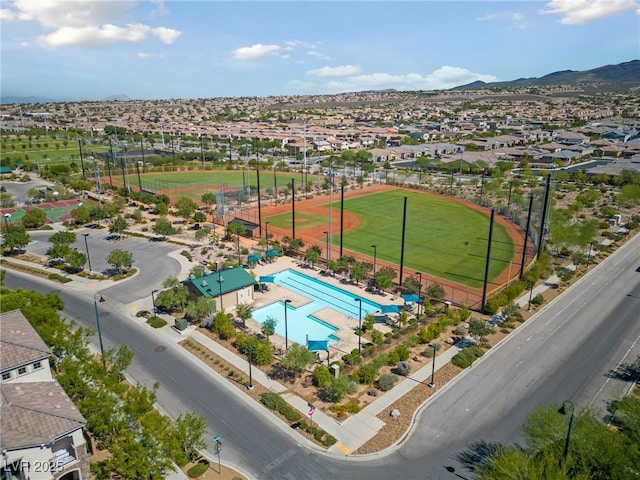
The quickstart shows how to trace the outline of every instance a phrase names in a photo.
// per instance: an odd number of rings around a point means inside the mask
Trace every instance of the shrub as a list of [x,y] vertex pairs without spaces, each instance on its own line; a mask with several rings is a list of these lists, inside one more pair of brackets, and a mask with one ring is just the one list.
[[277,394],[272,392],[266,392],[260,395],[260,401],[268,408],[272,410],[278,410],[287,403]]
[[388,354],[387,363],[389,365],[396,365],[400,360],[399,353],[395,350],[394,350]]
[[192,261],[192,257],[190,253],[186,250],[183,250],[179,253],[182,255],[190,261]]
[[337,441],[337,439],[331,435],[326,433],[322,441],[323,446],[328,447],[330,447],[334,445]]
[[543,295],[541,294],[537,294],[531,301],[531,303],[536,306],[539,306],[545,303],[545,299]]
[[421,352],[421,356],[428,358],[432,358],[434,356],[434,352],[432,348],[428,347],[423,351]]
[[451,360],[452,364],[461,368],[466,368],[472,365],[473,362],[484,354],[483,350],[477,346],[473,345],[466,347],[456,354]]
[[167,323],[167,321],[159,317],[155,316],[153,316],[148,319],[146,323],[148,324],[154,328],[160,328],[164,327]]
[[393,387],[398,380],[398,376],[394,374],[382,374],[378,380],[377,384],[377,388],[382,391],[387,391],[393,388]]
[[150,312],[147,310],[141,310],[136,313],[136,317],[140,318],[141,317],[148,318],[151,316],[151,312]]
[[399,346],[395,348],[395,352],[397,352],[399,360],[401,361],[405,361],[409,358],[410,354],[410,352],[406,345],[400,345]]
[[187,475],[191,478],[196,478],[200,476],[205,473],[209,466],[209,463],[206,461],[200,461],[195,465],[189,469],[188,468]]
[[566,282],[570,280],[573,277],[575,273],[573,270],[566,269],[562,269],[558,272],[558,276],[562,281]]
[[343,413],[347,413],[356,414],[360,412],[361,408],[357,402],[349,402],[343,405],[334,405],[330,407],[330,410],[337,414]]
[[360,366],[353,376],[355,376],[354,380],[361,384],[365,384],[370,385],[374,383],[376,378],[377,373],[377,369],[370,363],[365,365]]
[[382,334],[381,332],[377,330],[373,330],[371,334],[372,340],[374,344],[379,344],[383,343],[384,339]]
[[329,369],[322,365],[317,365],[312,374],[312,381],[314,385],[324,389],[331,383],[332,375]]
[[408,376],[411,371],[412,368],[410,364],[406,362],[402,361],[397,364],[396,369],[399,375],[406,376]]

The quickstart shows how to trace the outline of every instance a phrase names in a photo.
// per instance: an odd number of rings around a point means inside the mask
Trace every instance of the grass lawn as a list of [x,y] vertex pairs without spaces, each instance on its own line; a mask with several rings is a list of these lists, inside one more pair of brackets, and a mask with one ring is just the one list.
[[[327,224],[327,216],[315,214],[303,211],[301,212],[296,212],[296,231]],[[287,229],[291,229],[292,223],[292,217],[290,212],[285,214],[278,215],[267,218],[271,224],[277,227]]]
[[[357,229],[344,233],[343,243],[345,248],[373,256],[372,244],[377,244],[377,258],[400,264],[404,196],[408,196],[404,262],[406,267],[411,268],[476,288],[482,287],[483,282],[490,220],[487,216],[457,203],[433,196],[404,191],[395,190],[345,200],[344,209],[360,216],[361,224]],[[494,226],[489,279],[494,278],[507,266],[514,252],[513,242],[503,227],[495,221]],[[339,235],[334,235],[333,243],[339,242]]]
[[[225,187],[241,187],[248,184],[252,189],[257,188],[257,175],[255,170],[244,171],[244,178],[242,170],[196,171],[161,173],[145,173],[140,175],[143,187],[163,186],[165,188],[175,188],[191,186],[198,187],[209,187],[213,191],[220,190],[221,176]],[[294,178],[296,187],[301,185],[301,174],[283,173],[276,173],[275,182],[279,192],[288,184],[290,186],[292,177]],[[274,187],[274,178],[273,171],[260,171],[260,184],[261,190]],[[129,175],[132,182],[137,182],[137,176]]]

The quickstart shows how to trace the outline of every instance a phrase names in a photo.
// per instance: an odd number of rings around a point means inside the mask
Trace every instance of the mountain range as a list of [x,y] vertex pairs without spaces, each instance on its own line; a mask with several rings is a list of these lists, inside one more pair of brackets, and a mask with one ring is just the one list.
[[[608,65],[584,71],[576,71],[568,70],[551,73],[542,77],[522,78],[510,81],[494,82],[487,83],[482,81],[477,81],[449,89],[453,91],[513,87],[546,87],[563,85],[580,87],[576,89],[586,94],[608,91],[624,91],[640,87],[640,60],[634,60],[613,65]],[[0,104],[17,104],[58,102],[62,100],[34,97],[12,97],[0,97]],[[131,100],[126,94],[118,94],[106,97],[101,101],[127,101]],[[396,91],[393,89],[377,91],[377,92]]]
[[551,73],[542,77],[522,78],[510,81],[488,83],[481,81],[477,81],[451,89],[458,90],[506,87],[537,87],[563,85],[579,85],[586,89],[611,90],[630,89],[640,87],[640,59],[613,65],[608,65],[584,71],[576,71],[568,70]]

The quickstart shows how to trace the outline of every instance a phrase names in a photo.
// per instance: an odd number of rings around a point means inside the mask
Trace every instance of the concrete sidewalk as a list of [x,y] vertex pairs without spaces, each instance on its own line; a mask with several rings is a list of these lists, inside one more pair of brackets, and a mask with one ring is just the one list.
[[[313,416],[313,422],[338,440],[327,452],[337,455],[347,455],[355,451],[376,435],[386,423],[376,416],[420,384],[430,383],[432,371],[437,371],[450,362],[452,357],[459,352],[460,348],[454,345],[435,356],[435,367],[433,361],[428,361],[411,375],[403,380],[392,389],[377,397],[357,414],[353,415],[341,422],[326,414],[317,408]],[[204,345],[237,369],[243,372],[248,372],[248,362],[242,357],[230,351],[194,328],[190,328],[183,333],[183,337],[191,337]],[[280,395],[306,418],[308,417],[309,407],[306,401],[292,393],[283,385],[269,377],[259,369],[253,369],[252,374],[253,380]],[[559,281],[558,276],[552,276],[544,282],[535,287],[532,292],[532,298],[549,288],[553,288]],[[527,307],[531,293],[527,292],[515,301],[522,307]]]
[[[343,422],[339,422],[318,409],[314,411],[313,421],[316,425],[335,437],[338,441],[328,452],[346,455],[356,450],[376,435],[385,424],[377,415],[411,390],[422,383],[428,383],[432,376],[433,362],[429,361],[413,374],[402,381],[392,389],[379,396],[360,412],[351,416]],[[184,337],[190,337],[204,345],[227,362],[242,372],[248,372],[248,362],[243,358],[228,350],[207,336],[192,327],[182,333]],[[309,407],[307,401],[290,392],[285,386],[272,379],[259,369],[255,368],[252,372],[253,381],[259,383],[272,391],[281,395],[287,402],[304,416],[308,417]],[[435,362],[435,371],[447,364],[460,349],[453,346],[436,356]]]

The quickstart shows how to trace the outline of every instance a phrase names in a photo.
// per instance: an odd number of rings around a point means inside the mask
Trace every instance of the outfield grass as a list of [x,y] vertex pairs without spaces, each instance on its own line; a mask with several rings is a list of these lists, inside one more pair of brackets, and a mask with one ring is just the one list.
[[[302,231],[306,229],[328,224],[327,223],[327,216],[315,214],[308,212],[302,211],[300,212],[296,212],[296,229]],[[273,226],[285,229],[291,229],[292,223],[292,217],[290,212],[286,214],[283,214],[269,217],[268,220]]]
[[[241,170],[229,170],[217,171],[195,171],[160,173],[147,173],[141,174],[142,186],[151,185],[165,186],[165,188],[175,188],[192,186],[197,187],[211,187],[212,192],[220,189],[221,177],[225,187],[240,187],[246,185],[257,188],[257,175],[255,170],[244,171],[244,178]],[[276,173],[276,179],[274,184],[274,176],[272,171],[260,171],[260,189],[273,188],[276,183],[279,191],[292,183],[290,179],[294,178],[296,188],[302,184],[301,174],[293,173]],[[137,176],[129,174],[130,181],[137,180]],[[313,180],[310,175],[309,182]],[[313,178],[317,183],[317,177]]]
[[[439,197],[398,190],[384,192],[345,200],[344,209],[360,216],[361,223],[357,229],[344,233],[343,247],[373,256],[372,244],[377,244],[377,258],[400,264],[404,196],[408,196],[404,262],[406,267],[477,288],[483,285],[490,219],[481,213],[457,203]],[[514,245],[505,228],[495,221],[494,226],[489,278],[493,279],[507,266],[513,255]],[[334,243],[339,240],[339,235],[334,237]]]

